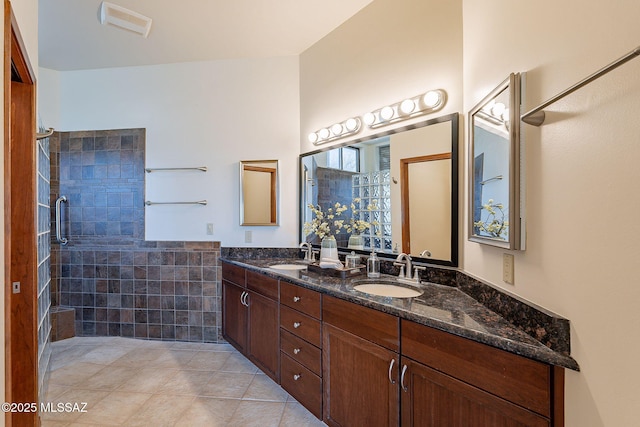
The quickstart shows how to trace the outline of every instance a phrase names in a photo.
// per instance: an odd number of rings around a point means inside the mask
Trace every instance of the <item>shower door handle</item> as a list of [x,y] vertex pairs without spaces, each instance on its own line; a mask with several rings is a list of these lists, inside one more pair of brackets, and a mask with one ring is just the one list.
[[55,215],[56,239],[61,245],[65,245],[69,242],[67,238],[62,237],[61,224],[61,216],[60,207],[62,202],[67,202],[67,196],[62,195],[56,200],[55,209]]

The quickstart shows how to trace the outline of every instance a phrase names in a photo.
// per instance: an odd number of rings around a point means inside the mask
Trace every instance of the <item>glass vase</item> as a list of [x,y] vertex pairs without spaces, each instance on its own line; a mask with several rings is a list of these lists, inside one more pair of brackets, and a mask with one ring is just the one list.
[[364,238],[362,235],[358,234],[353,234],[349,237],[348,246],[349,249],[364,250]]
[[321,244],[320,259],[321,261],[325,260],[332,260],[339,261],[338,254],[337,243],[334,236],[328,236],[323,238]]

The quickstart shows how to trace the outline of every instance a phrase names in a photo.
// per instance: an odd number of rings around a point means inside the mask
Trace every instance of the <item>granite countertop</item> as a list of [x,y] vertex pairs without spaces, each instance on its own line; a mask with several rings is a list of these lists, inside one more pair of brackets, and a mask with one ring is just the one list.
[[[457,288],[431,283],[423,283],[418,285],[424,292],[421,296],[412,298],[401,298],[379,297],[363,293],[353,289],[354,281],[367,279],[366,273],[345,279],[333,277],[304,270],[279,270],[268,267],[275,264],[294,263],[301,264],[300,260],[287,260],[279,258],[255,259],[223,257],[222,260],[291,283],[364,306],[368,307],[447,332],[545,363],[579,371],[578,363],[571,357],[552,350]],[[381,279],[394,279],[394,276],[382,274]]]

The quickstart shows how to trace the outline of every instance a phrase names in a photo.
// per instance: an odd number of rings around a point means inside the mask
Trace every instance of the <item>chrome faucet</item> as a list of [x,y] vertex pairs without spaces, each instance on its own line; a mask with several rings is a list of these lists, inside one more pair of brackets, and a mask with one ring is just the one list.
[[[399,275],[400,278],[412,279],[412,261],[411,256],[403,252],[399,254],[394,265],[401,267]],[[406,274],[404,273],[405,269],[404,268],[406,265]]]
[[[426,270],[426,267],[422,266],[412,266],[412,259],[410,255],[405,253],[400,253],[393,265],[397,266],[401,266],[400,271],[398,276],[398,280],[407,282],[412,283],[420,284],[421,281],[420,276],[420,271]],[[406,268],[406,275],[405,272],[405,266]]]
[[306,261],[313,262],[313,251],[312,246],[310,243],[306,242],[302,242],[299,246],[300,248],[305,250],[305,255],[304,260]]

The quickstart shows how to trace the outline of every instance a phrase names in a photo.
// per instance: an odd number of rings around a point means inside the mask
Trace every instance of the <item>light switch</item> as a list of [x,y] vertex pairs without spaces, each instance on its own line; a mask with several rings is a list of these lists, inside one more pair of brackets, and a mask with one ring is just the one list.
[[246,231],[245,232],[245,243],[252,243],[252,231],[248,230]]
[[514,284],[514,255],[505,253],[503,256],[503,281],[510,284]]
[[214,233],[214,227],[213,223],[207,223],[206,226],[206,234],[209,235],[213,235]]

